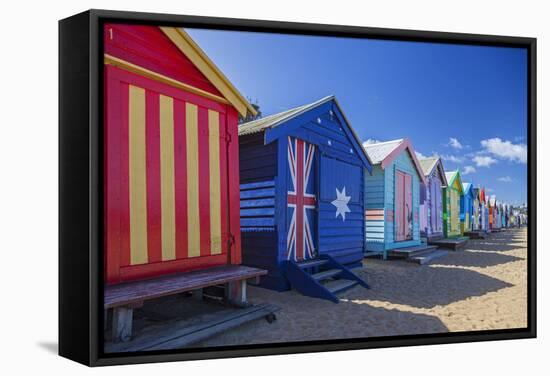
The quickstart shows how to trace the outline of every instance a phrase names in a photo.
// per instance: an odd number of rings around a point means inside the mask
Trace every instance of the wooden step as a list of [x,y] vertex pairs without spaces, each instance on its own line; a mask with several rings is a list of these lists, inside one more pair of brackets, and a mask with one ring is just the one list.
[[336,276],[342,272],[340,269],[328,269],[330,270],[323,271],[318,273],[312,274],[312,278],[313,278],[318,281],[325,280],[330,278]]
[[350,288],[358,284],[358,282],[351,280],[340,279],[338,280],[334,280],[330,281],[323,285],[333,294],[335,294],[342,291]]
[[409,261],[419,263],[417,264],[423,265],[428,263],[438,258],[448,255],[448,251],[438,250],[434,250],[434,251],[424,254],[418,256],[412,257],[408,259]]
[[364,258],[365,257],[368,257],[383,256],[383,251],[367,251],[363,253]]
[[432,252],[438,248],[438,247],[434,245],[429,245],[423,244],[421,245],[412,247],[400,248],[394,249],[389,252],[390,256],[404,258],[409,258],[413,257],[418,256]]
[[466,246],[469,239],[468,237],[455,237],[453,238],[447,238],[436,241],[430,241],[429,244],[438,246],[441,248],[445,248],[453,250],[458,250]]
[[297,264],[301,269],[303,269],[320,266],[325,265],[328,261],[325,259],[313,259],[315,260],[310,260],[301,262]]

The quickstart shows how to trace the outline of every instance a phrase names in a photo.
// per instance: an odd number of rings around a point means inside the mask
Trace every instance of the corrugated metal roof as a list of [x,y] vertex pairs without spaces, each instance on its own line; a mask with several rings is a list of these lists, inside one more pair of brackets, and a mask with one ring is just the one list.
[[280,124],[293,118],[309,110],[310,109],[334,99],[333,95],[322,98],[315,102],[301,106],[262,118],[245,123],[239,125],[238,132],[239,136],[244,135],[252,134],[265,131],[266,129],[275,127]]
[[379,164],[394,150],[405,140],[403,139],[394,140],[385,142],[363,145],[363,146],[367,153],[370,159],[373,164]]
[[429,157],[427,158],[419,159],[419,162],[425,176],[428,176],[436,165],[439,159],[439,157]]

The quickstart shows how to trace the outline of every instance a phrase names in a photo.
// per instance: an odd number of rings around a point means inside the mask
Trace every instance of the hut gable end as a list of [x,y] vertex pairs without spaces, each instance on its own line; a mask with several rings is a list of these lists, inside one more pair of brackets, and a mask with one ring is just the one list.
[[372,165],[358,138],[334,96],[329,96],[310,104],[302,106],[239,125],[239,137],[259,133],[263,134],[265,144],[269,144],[275,141],[289,136],[297,137],[318,147],[321,152],[325,152],[347,162],[365,167],[370,172]]
[[223,103],[230,104],[244,117],[248,113],[255,115],[256,111],[185,31],[181,28],[109,23],[104,25],[104,59],[105,63],[181,88]]

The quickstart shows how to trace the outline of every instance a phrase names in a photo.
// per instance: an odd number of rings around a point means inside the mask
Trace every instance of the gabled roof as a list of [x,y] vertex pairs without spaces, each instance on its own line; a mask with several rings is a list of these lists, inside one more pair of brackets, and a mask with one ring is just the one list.
[[485,202],[485,188],[481,188],[480,186],[479,190],[479,194],[480,202],[481,200],[484,204]]
[[407,150],[422,182],[425,183],[425,178],[423,170],[414,151],[410,142],[407,138],[390,141],[370,144],[363,146],[373,164],[380,164],[381,168],[383,169],[393,162],[394,159],[403,151]]
[[462,184],[464,195],[469,194],[472,196],[473,196],[473,185],[470,183],[462,183]]
[[169,27],[159,27],[162,31],[176,46],[207,78],[226,99],[232,105],[236,108],[240,115],[244,117],[248,113],[256,116],[257,112],[254,108],[241,94],[236,88],[198,45],[194,41],[190,36],[183,28]]
[[442,181],[442,185],[445,186],[447,185],[447,182],[442,162],[441,158],[435,156],[433,157],[423,158],[418,160],[426,178],[430,176],[435,168],[437,167],[440,177]]
[[445,175],[448,183],[448,187],[451,187],[456,179],[460,179],[458,181],[458,185],[460,189],[460,194],[463,194],[464,192],[462,183],[460,173],[457,169],[456,171],[445,172]]
[[239,136],[262,132],[269,128],[273,128],[295,117],[331,100],[336,98],[333,96],[327,96],[315,102],[274,114],[239,125],[238,132]]
[[269,139],[269,131],[275,130],[275,134],[280,125],[282,128],[285,124],[289,124],[289,121],[305,113],[330,102],[333,102],[335,111],[340,118],[341,122],[346,123],[347,127],[343,127],[350,140],[355,146],[356,151],[367,168],[370,172],[373,163],[361,145],[361,142],[343,111],[335,96],[330,95],[312,103],[304,105],[272,115],[245,123],[239,125],[238,134],[240,136],[258,133],[262,132],[266,132],[266,143],[271,142]]

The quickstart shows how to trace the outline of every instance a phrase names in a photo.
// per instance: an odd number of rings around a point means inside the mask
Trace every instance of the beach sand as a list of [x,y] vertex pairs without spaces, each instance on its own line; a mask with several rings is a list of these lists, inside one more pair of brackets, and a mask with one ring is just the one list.
[[398,260],[365,259],[362,268],[354,270],[370,284],[371,290],[357,286],[339,295],[341,301],[337,304],[324,300],[303,296],[296,291],[278,292],[251,286],[247,294],[252,304],[267,302],[281,306],[275,322],[271,324],[264,320],[258,320],[204,341],[192,347],[252,344],[385,336],[496,329],[521,328],[527,326],[527,252],[526,229],[509,229],[489,235],[487,239],[471,240],[463,251],[452,252],[428,265],[421,266]]

